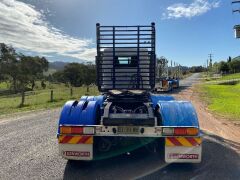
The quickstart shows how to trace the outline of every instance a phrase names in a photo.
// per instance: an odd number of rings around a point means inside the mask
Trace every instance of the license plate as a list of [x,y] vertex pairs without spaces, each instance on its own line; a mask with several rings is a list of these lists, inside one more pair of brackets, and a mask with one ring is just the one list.
[[139,127],[133,127],[127,126],[125,127],[118,127],[117,132],[120,134],[139,134]]

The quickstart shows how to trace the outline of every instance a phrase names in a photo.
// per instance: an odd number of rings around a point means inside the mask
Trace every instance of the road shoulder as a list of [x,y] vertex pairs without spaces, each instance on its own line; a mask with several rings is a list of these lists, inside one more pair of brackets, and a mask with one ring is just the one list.
[[240,143],[240,138],[239,140],[240,134],[240,124],[237,123],[233,121],[231,121],[213,114],[208,109],[206,103],[203,102],[200,97],[201,96],[199,92],[194,88],[196,87],[186,87],[188,88],[183,88],[183,90],[178,93],[179,94],[173,95],[179,100],[187,100],[192,102],[197,112],[201,129],[216,135],[224,138],[233,142]]

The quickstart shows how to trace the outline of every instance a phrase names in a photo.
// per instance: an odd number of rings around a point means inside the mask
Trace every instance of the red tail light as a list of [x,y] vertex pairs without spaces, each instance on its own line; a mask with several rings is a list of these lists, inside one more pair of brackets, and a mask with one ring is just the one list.
[[163,135],[168,136],[194,136],[198,135],[199,131],[199,129],[194,127],[166,127],[164,128],[163,129]]
[[78,134],[83,135],[81,134],[91,135],[95,133],[95,131],[94,127],[86,127],[70,126],[61,126],[60,129],[60,134]]
[[174,135],[187,135],[187,128],[174,128]]

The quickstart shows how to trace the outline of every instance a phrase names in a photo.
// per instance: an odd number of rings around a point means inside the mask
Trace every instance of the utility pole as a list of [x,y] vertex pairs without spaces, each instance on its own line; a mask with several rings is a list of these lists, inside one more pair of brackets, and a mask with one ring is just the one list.
[[209,55],[209,62],[208,66],[211,71],[212,66],[212,62],[213,54],[211,52]]
[[211,52],[209,55],[210,60],[212,60],[213,54]]
[[174,63],[173,74],[172,77],[173,75],[172,79],[175,75],[176,73],[176,64],[174,60]]
[[171,73],[170,77],[172,77],[172,72],[173,74],[172,70],[173,72],[172,64],[173,66],[172,61],[171,59]]
[[169,70],[168,67],[169,69],[168,64],[168,60],[167,62],[167,80],[169,77]]
[[206,66],[207,74],[208,76],[208,58],[207,60]]
[[180,69],[180,64],[178,64],[178,74],[177,78],[181,77],[180,76],[180,72],[181,74]]
[[[212,65],[212,62],[213,54],[210,53],[209,56],[209,66],[213,66]],[[211,68],[212,67],[210,67],[210,68]]]

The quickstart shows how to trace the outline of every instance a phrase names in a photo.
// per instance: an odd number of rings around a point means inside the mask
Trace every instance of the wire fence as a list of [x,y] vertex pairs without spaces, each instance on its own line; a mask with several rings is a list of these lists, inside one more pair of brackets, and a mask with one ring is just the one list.
[[[97,86],[92,86],[89,88],[89,92],[87,91],[87,87],[80,87],[64,88],[48,89],[44,90],[28,91],[24,93],[24,97],[22,93],[13,94],[9,95],[0,95],[0,114],[15,111],[21,111],[21,109],[27,109],[32,110],[42,108],[59,107],[63,105],[66,101],[71,100],[79,100],[81,96],[86,95],[98,95],[99,93],[96,87]],[[24,103],[23,101],[22,103],[23,99],[24,98]],[[22,105],[22,108],[18,108],[21,107]]]
[[[14,94],[0,93],[0,114],[10,113],[8,112],[22,111],[23,109],[27,109],[32,110],[44,108],[59,107],[63,106],[64,103],[69,100],[78,100],[81,96],[86,95],[98,95],[99,93],[96,86],[90,86],[88,93],[86,86],[80,87],[71,87],[57,86],[52,89],[48,88],[48,89],[43,90],[28,91],[24,93],[24,103],[22,108],[19,108],[22,102],[22,94],[20,93]],[[232,85],[240,83],[240,78],[235,78],[224,80],[200,81],[197,77],[195,83],[201,83],[198,88],[194,88],[194,92],[188,91],[188,86],[185,87],[183,86],[178,89],[174,89],[172,93],[160,93],[163,95],[171,95],[183,97],[182,100],[186,96],[193,98],[195,97],[202,98],[214,98],[218,99],[220,94],[214,93],[208,93],[202,89],[202,85]],[[225,86],[226,88],[221,89],[221,93],[228,93],[229,90],[234,91],[234,99],[239,98],[240,94],[240,90],[239,86]],[[225,87],[223,86],[218,86],[217,88]],[[233,94],[229,94],[230,97]]]

